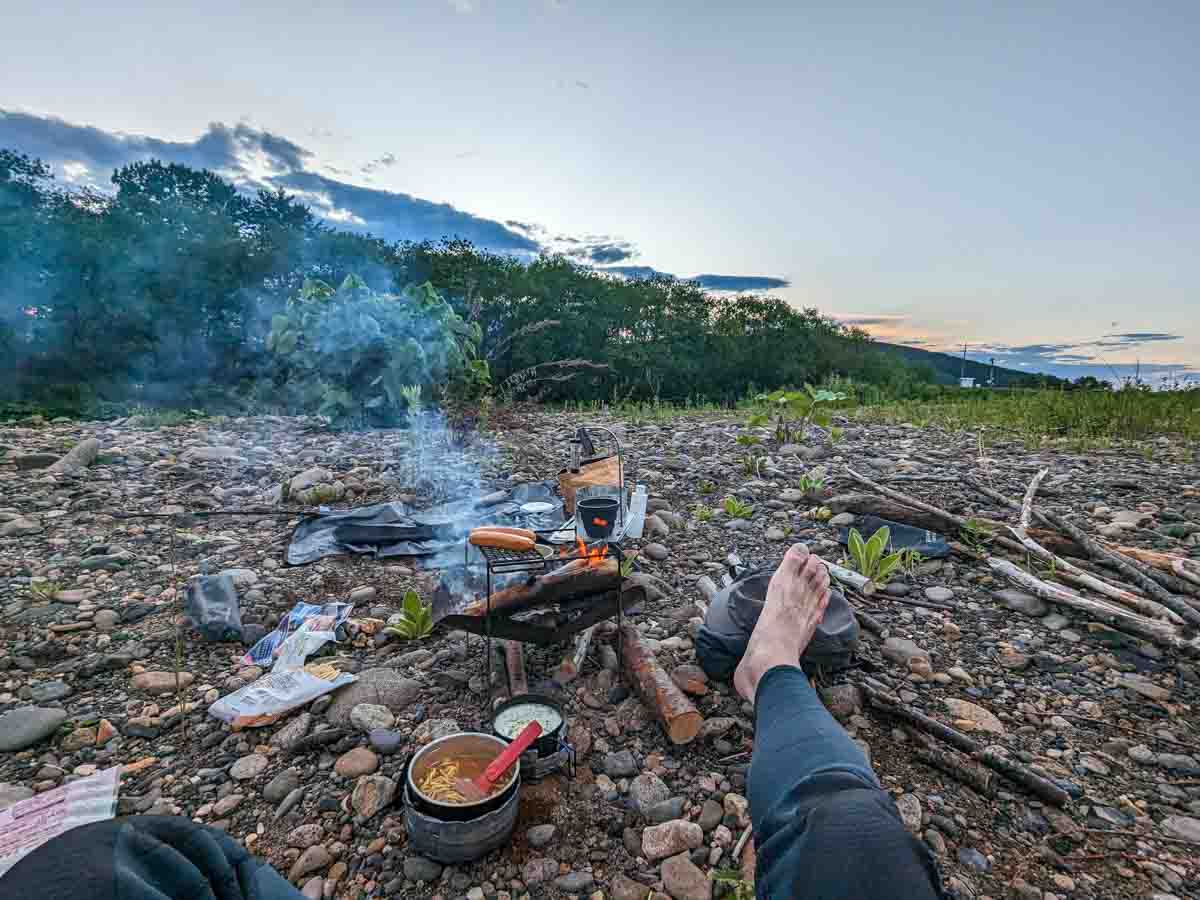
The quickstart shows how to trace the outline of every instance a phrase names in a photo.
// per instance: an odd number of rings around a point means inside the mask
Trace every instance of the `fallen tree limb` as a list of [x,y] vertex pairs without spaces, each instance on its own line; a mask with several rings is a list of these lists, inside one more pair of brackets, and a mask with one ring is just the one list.
[[578,635],[572,653],[564,657],[553,678],[558,684],[563,685],[570,683],[578,677],[590,646],[596,626],[594,625],[585,629]]
[[880,691],[860,682],[859,686],[872,706],[966,753],[974,760],[1026,789],[1042,800],[1059,807],[1067,806],[1070,797],[1064,789],[1021,765],[983,746],[968,736],[925,715],[901,703],[898,699],[889,697]]
[[868,479],[847,466],[845,472],[853,480],[864,486],[904,507],[921,511],[932,517],[940,522],[939,530],[946,530],[961,531],[966,525],[966,520],[962,518],[896,490],[886,487]]
[[[1059,515],[1034,510],[1033,515],[1045,524],[1060,530],[1085,549],[1091,558],[1104,561],[1132,581],[1148,595],[1179,616],[1186,622],[1195,626],[1200,626],[1200,611],[1189,604],[1186,600],[1171,593],[1143,571],[1134,561],[1113,550],[1108,549],[1092,538],[1080,528]],[[1014,507],[1014,503],[1005,496],[968,476],[963,480],[984,495],[1005,506]]]
[[878,586],[872,581],[859,573],[827,561],[818,557],[818,561],[826,567],[831,577],[853,588],[866,596],[872,596],[876,591]]
[[1009,561],[990,557],[986,561],[990,568],[1018,586],[1047,601],[1085,613],[1112,627],[1189,656],[1200,654],[1200,639],[1186,641],[1181,638],[1175,628],[1168,623],[1143,617],[1100,601],[1089,599],[1065,588],[1042,581]]
[[621,631],[623,665],[627,679],[642,701],[657,717],[669,739],[676,745],[690,743],[699,734],[704,722],[702,715],[657,661],[653,653],[643,641],[633,625],[624,625]]
[[975,761],[965,762],[948,753],[938,751],[930,747],[917,746],[914,754],[924,762],[961,782],[983,796],[989,798],[994,797],[996,793],[997,775]]

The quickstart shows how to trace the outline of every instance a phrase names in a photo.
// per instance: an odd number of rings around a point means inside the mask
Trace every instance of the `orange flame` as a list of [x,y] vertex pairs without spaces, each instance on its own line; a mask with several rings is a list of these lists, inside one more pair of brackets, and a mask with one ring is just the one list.
[[[608,543],[599,544],[589,548],[585,542],[577,536],[574,551],[575,555],[586,561],[588,567],[598,567],[608,555]],[[565,556],[571,554],[571,550],[564,548],[561,555]]]

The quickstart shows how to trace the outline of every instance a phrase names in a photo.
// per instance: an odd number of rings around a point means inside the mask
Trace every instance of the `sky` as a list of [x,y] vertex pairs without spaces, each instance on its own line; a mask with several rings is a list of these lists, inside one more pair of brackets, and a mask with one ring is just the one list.
[[6,8],[0,35],[0,142],[52,161],[63,181],[104,182],[113,166],[152,156],[220,169],[241,183],[279,185],[296,192],[332,221],[394,238],[441,236],[451,231],[507,253],[567,252],[588,264],[698,276],[713,290],[760,290],[860,325],[878,337],[933,349],[969,348],[970,357],[1072,377],[1200,373],[1200,102],[1200,3],[954,3],[642,2],[571,0],[426,0],[295,4],[214,0],[201,4],[112,0],[99,15],[92,4],[47,0]]

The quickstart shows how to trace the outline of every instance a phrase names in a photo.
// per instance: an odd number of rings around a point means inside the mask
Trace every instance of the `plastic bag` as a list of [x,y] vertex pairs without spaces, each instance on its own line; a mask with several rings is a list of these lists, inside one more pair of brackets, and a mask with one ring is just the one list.
[[203,575],[188,581],[185,592],[185,616],[188,623],[199,631],[204,640],[212,642],[231,641],[240,641],[242,637],[242,625],[238,597],[235,585],[230,575]]
[[353,607],[349,603],[332,602],[324,604],[314,604],[298,602],[284,617],[277,628],[257,642],[245,655],[242,661],[244,665],[269,666],[280,655],[281,647],[287,639],[306,625],[303,636],[287,649],[288,664],[279,670],[301,668],[304,657],[328,641],[335,639],[336,629],[348,618]]

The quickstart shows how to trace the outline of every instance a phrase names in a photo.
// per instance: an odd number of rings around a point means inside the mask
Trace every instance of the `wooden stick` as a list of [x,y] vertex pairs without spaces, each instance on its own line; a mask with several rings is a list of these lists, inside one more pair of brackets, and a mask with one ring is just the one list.
[[670,740],[677,745],[690,743],[700,732],[704,721],[702,715],[656,660],[653,653],[643,641],[633,625],[624,625],[621,630],[622,654],[626,677],[645,705],[656,715]]
[[984,766],[974,762],[966,763],[947,753],[939,752],[932,748],[919,746],[915,748],[915,755],[924,762],[952,777],[989,799],[995,796],[998,777]]
[[874,582],[859,573],[827,561],[818,557],[818,561],[826,567],[831,577],[854,588],[864,595],[869,596],[875,593],[878,587]]
[[577,637],[573,653],[563,659],[554,676],[554,681],[561,685],[565,685],[575,680],[581,670],[593,637],[596,626],[594,625],[583,630]]
[[1159,604],[1113,585],[1075,566],[1068,561],[1051,553],[1019,529],[1015,528],[1011,531],[1024,548],[1033,555],[1047,562],[1055,567],[1055,575],[1103,595],[1126,607],[1149,617],[1160,619],[1179,625],[1184,625],[1184,620],[1172,611]]
[[909,508],[919,510],[941,520],[943,528],[949,527],[956,531],[962,530],[966,525],[966,520],[901,492],[878,484],[866,478],[847,466],[845,471],[853,480],[869,488],[879,494]]
[[873,706],[964,752],[980,763],[1028,790],[1040,799],[1059,807],[1066,806],[1070,798],[1066,791],[1028,769],[984,747],[966,735],[904,705],[897,699],[891,698],[860,681],[858,685]]
[[[1067,534],[1094,559],[1102,560],[1130,579],[1148,595],[1181,617],[1190,624],[1200,626],[1200,611],[1181,598],[1172,594],[1145,573],[1130,559],[1117,552],[1103,546],[1078,527],[1061,516],[1035,510],[1034,515],[1038,520]],[[968,476],[963,481],[1002,505],[1013,506],[1013,502],[1003,495]]]
[[1042,481],[1049,472],[1049,468],[1041,468],[1033,477],[1027,487],[1020,509],[1019,528],[1021,532],[1026,532],[1030,526],[1030,520],[1034,498]]
[[524,661],[524,652],[523,645],[517,641],[505,640],[503,644],[505,663],[508,675],[510,697],[518,697],[529,693],[528,681]]
[[1175,628],[1168,623],[1143,617],[1100,601],[1089,599],[1065,588],[1042,581],[1008,561],[990,557],[986,561],[992,570],[1033,594],[1046,600],[1087,614],[1113,627],[1189,656],[1200,654],[1200,638],[1186,641],[1180,638]]
[[1090,718],[1055,710],[1054,714],[1068,720],[1082,722],[1097,726],[1109,728],[1145,738],[1150,741],[1171,744],[1183,748],[1190,753],[1195,753],[1200,750],[1200,746],[1190,744],[1171,738],[1165,738],[1152,733],[1105,720]]

